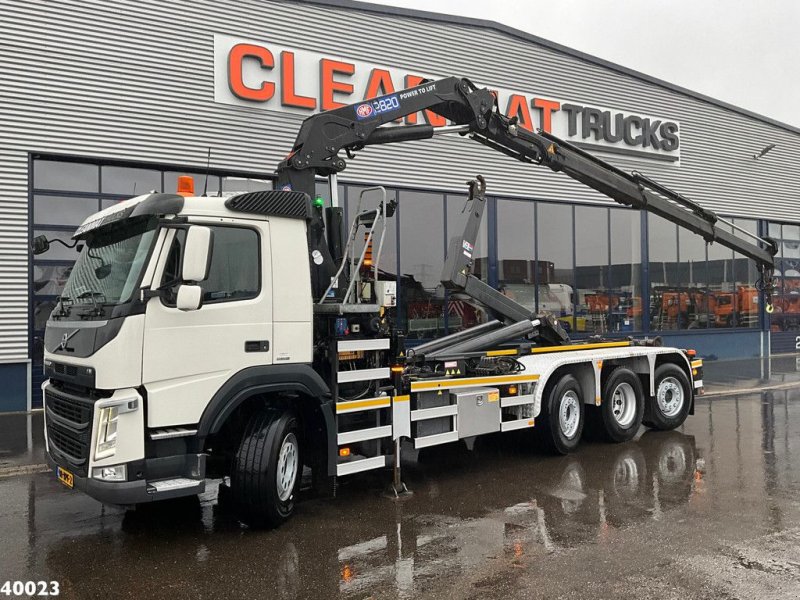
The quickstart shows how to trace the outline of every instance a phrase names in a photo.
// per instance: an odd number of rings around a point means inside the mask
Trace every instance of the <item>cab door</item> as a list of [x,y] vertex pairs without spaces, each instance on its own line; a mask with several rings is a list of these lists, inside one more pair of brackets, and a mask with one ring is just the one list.
[[212,222],[192,221],[211,228],[213,232],[212,254],[208,278],[199,284],[203,288],[201,308],[182,312],[175,305],[181,270],[182,251],[186,237],[186,229],[170,229],[155,270],[152,289],[162,288],[162,296],[150,298],[146,307],[143,353],[143,383],[147,391],[147,418],[149,428],[197,423],[214,393],[233,375],[244,368],[272,363],[273,314],[269,223],[265,221],[234,221],[225,219]]

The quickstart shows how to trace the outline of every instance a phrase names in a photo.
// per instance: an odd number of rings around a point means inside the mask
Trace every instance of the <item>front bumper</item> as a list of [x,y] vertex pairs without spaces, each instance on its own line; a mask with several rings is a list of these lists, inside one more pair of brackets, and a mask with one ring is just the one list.
[[[47,463],[55,474],[58,466],[73,474],[73,489],[78,490],[105,504],[118,505],[133,505],[204,493],[206,480],[186,477],[187,469],[192,476],[205,472],[205,455],[187,455],[179,457],[169,457],[175,465],[181,464],[174,477],[148,481],[144,479],[134,481],[114,482],[95,479],[90,476],[77,475],[68,463],[62,464],[52,457],[48,451],[46,455]],[[145,461],[145,465],[151,464],[151,470],[156,470],[158,466],[164,467],[165,459],[155,459],[151,461]]]
[[73,473],[73,489],[83,492],[104,504],[127,505],[137,504],[154,500],[147,492],[147,483],[143,481],[108,482],[82,476],[72,472],[69,464],[61,465],[55,461],[51,455],[47,453],[47,462],[54,473],[59,466]]

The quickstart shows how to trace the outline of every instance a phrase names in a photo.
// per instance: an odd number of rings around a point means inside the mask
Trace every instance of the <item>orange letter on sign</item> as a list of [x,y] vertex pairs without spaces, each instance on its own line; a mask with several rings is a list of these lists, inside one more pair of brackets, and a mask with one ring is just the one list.
[[509,99],[506,111],[506,115],[510,118],[517,117],[519,126],[530,131],[533,131],[531,118],[527,103],[527,98],[522,95],[512,94]]
[[242,75],[243,60],[248,57],[257,59],[263,69],[272,69],[274,65],[274,57],[268,49],[261,46],[241,43],[231,47],[228,58],[228,79],[230,91],[237,97],[242,99],[263,102],[267,101],[273,97],[275,89],[274,83],[263,81],[259,88],[252,88],[245,85]]
[[334,100],[334,93],[338,92],[350,95],[353,93],[353,84],[347,83],[334,80],[334,75],[338,73],[340,74],[353,75],[355,68],[354,64],[328,59],[320,59],[321,74],[320,78],[321,96],[321,108],[323,111],[330,110],[344,106],[344,104]]
[[366,100],[372,99],[376,97],[393,93],[395,92],[390,72],[386,70],[376,68],[371,71],[364,98]]
[[302,96],[295,93],[295,56],[293,52],[287,51],[281,52],[281,104],[284,106],[298,107],[312,110],[316,108],[316,99],[311,97]]
[[560,110],[560,103],[556,101],[548,100],[540,98],[534,98],[532,105],[533,107],[542,111],[542,124],[541,129],[551,134],[552,124],[552,112]]
[[[427,123],[435,127],[445,126],[447,123],[445,118],[429,110],[425,110],[424,115]],[[416,87],[422,83],[423,78],[415,75],[407,75],[405,78],[405,87],[407,88]],[[417,113],[406,115],[406,124],[417,124]]]

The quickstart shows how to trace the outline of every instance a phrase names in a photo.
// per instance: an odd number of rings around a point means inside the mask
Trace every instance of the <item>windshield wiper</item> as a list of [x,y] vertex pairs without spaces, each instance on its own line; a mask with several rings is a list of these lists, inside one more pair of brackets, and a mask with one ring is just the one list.
[[91,291],[87,291],[76,296],[75,300],[83,299],[88,297],[92,300],[93,308],[88,312],[80,313],[80,316],[84,317],[87,316],[102,316],[102,310],[98,304],[96,298],[97,296],[101,296],[105,301],[105,295],[101,292]]
[[65,300],[72,302],[73,300],[70,296],[66,295],[59,295],[58,298],[58,302],[55,308],[59,312],[53,312],[51,316],[55,319],[58,319],[70,316],[70,311],[64,303]]

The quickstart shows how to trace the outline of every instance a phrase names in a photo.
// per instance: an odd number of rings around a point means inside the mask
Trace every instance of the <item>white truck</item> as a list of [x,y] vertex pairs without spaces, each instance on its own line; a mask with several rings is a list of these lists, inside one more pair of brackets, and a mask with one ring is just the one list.
[[[384,199],[356,215],[346,236],[336,204],[336,174],[346,166],[338,151],[356,151],[367,145],[459,132],[519,159],[559,169],[627,204],[649,209],[760,261],[767,291],[772,257],[768,239],[750,245],[720,229],[702,209],[650,182],[627,174],[547,134],[524,131],[494,108],[494,96],[465,79],[447,78],[371,101],[315,115],[304,122],[293,151],[278,169],[278,189],[218,197],[152,193],[130,199],[87,218],[73,238],[84,246],[46,327],[44,400],[47,458],[60,482],[108,504],[132,505],[203,492],[208,478],[221,478],[244,522],[277,527],[292,515],[304,466],[311,469],[315,490],[330,493],[336,478],[374,469],[393,468],[392,489],[403,492],[400,468],[402,447],[426,448],[486,434],[530,429],[554,452],[567,453],[577,448],[586,422],[614,443],[632,439],[642,424],[665,431],[679,426],[693,410],[695,396],[702,391],[702,362],[690,351],[664,347],[654,340],[588,340],[573,344],[553,316],[533,313],[471,275],[472,253],[485,202],[484,179],[470,183],[470,211],[464,233],[452,239],[441,279],[444,286],[481,301],[497,318],[478,326],[409,348],[394,321],[395,282],[381,280],[378,265],[385,226],[395,207]],[[382,127],[398,117],[428,108],[448,118],[454,125]],[[312,201],[316,176],[328,176],[334,201],[324,220],[322,202]],[[45,252],[50,242],[37,237],[32,251]]]

